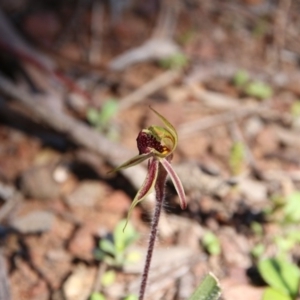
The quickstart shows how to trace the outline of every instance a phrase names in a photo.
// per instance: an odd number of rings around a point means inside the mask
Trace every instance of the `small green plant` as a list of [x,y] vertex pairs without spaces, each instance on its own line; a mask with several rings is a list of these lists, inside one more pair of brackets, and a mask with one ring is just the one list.
[[217,279],[212,273],[209,273],[200,284],[196,290],[188,300],[215,300],[219,299],[221,292],[221,291],[218,280]]
[[219,255],[221,252],[221,248],[219,240],[215,234],[210,231],[209,231],[205,233],[202,240],[202,244],[208,253],[212,255]]
[[89,300],[106,300],[105,296],[101,293],[97,292],[94,292],[89,298]]
[[233,84],[237,87],[243,87],[248,83],[250,78],[248,72],[245,70],[241,69],[236,72],[233,78]]
[[[90,297],[89,300],[106,300],[106,298],[103,294],[98,292],[94,292]],[[121,299],[125,300],[138,300],[137,296],[132,294],[130,295],[129,295],[124,298]]]
[[182,53],[178,53],[163,59],[161,59],[159,63],[162,68],[167,69],[181,69],[187,66],[188,62],[188,59],[186,55]]
[[138,297],[135,295],[129,295],[122,300],[138,300]]
[[298,191],[291,194],[291,195],[287,197],[286,203],[284,206],[284,218],[285,222],[292,223],[299,222],[300,220],[300,192]]
[[248,96],[254,97],[259,99],[262,100],[269,98],[273,95],[273,89],[267,84],[263,82],[259,81],[252,81],[251,82],[250,77],[248,72],[244,70],[238,70],[233,77],[232,81],[235,86]]
[[261,100],[269,98],[273,95],[273,91],[271,87],[268,85],[262,82],[258,81],[254,81],[249,83],[244,90],[245,93],[249,96],[255,97]]
[[101,284],[103,287],[107,287],[111,285],[115,282],[116,278],[116,272],[113,270],[109,270],[107,271],[102,275],[101,280]]
[[178,38],[178,42],[182,45],[184,46],[188,44],[194,40],[197,36],[197,35],[196,31],[192,29],[189,29],[187,30],[181,34]]
[[291,107],[291,113],[294,118],[296,118],[300,117],[300,100],[298,100],[294,102]]
[[117,267],[121,267],[127,263],[138,261],[140,258],[139,253],[130,251],[128,251],[128,247],[138,238],[138,234],[134,228],[129,222],[127,225],[127,230],[123,233],[123,229],[126,223],[126,220],[121,220],[117,225],[114,231],[112,236],[108,236],[100,240],[99,244],[99,248],[95,250],[95,257],[100,260],[104,261],[106,263],[110,266]]
[[263,279],[269,286],[265,291],[263,296],[263,300],[295,300],[297,296],[299,287],[300,273],[299,269],[296,265],[291,263],[287,259],[280,257],[275,258],[271,258],[265,259],[259,262],[258,267],[259,272]]
[[259,222],[253,221],[250,225],[252,232],[257,236],[258,236],[262,237],[263,235],[263,228],[261,224]]
[[230,152],[229,163],[231,170],[234,175],[238,175],[242,170],[245,160],[245,148],[243,143],[239,141],[235,142],[234,142],[231,148]]
[[260,38],[264,36],[265,36],[269,29],[270,25],[270,23],[266,20],[262,18],[259,18],[254,25],[254,27],[252,31],[252,35],[256,38]]
[[265,251],[265,246],[261,243],[259,243],[253,247],[251,251],[251,255],[256,259],[258,259],[262,256]]
[[89,123],[98,130],[105,133],[112,139],[116,139],[117,137],[117,133],[115,128],[111,126],[110,125],[112,117],[116,114],[118,107],[118,102],[114,99],[107,99],[109,100],[105,101],[101,109],[100,110],[93,108],[89,108],[87,112],[86,117]]

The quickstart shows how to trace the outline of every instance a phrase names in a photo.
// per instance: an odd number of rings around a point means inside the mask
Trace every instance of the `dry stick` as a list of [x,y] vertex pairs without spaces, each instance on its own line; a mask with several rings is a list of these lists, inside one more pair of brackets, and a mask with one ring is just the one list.
[[161,8],[159,14],[158,20],[156,26],[152,35],[155,38],[163,38],[161,39],[171,38],[174,34],[176,27],[179,12],[180,4],[178,0],[165,0],[161,1]]
[[184,124],[181,125],[178,130],[178,133],[181,138],[187,138],[192,135],[197,133],[197,131],[207,130],[208,129],[215,126],[221,125],[225,123],[229,123],[236,119],[245,117],[255,112],[256,110],[252,108],[246,107],[242,108],[240,108],[235,110],[227,111],[223,113],[218,114],[211,116],[205,117],[199,120],[188,122]]
[[[76,143],[93,151],[105,158],[108,162],[114,166],[118,165],[127,157],[129,157],[133,154],[128,150],[110,141],[98,132],[86,125],[78,121],[74,118],[66,114],[60,110],[54,110],[44,98],[35,98],[27,93],[25,90],[19,88],[0,74],[0,91],[13,98],[19,102],[29,110],[33,117],[41,121],[57,131],[65,134],[69,137]],[[126,169],[121,171],[131,182],[136,188],[140,187],[146,174],[145,168],[136,165],[134,169]]]
[[[0,91],[13,98],[19,102],[28,109],[34,117],[58,131],[67,135],[76,143],[92,151],[105,158],[111,165],[115,167],[119,165],[128,157],[133,156],[132,152],[121,146],[106,139],[103,135],[72,117],[59,110],[55,110],[50,107],[44,99],[40,98],[35,98],[28,94],[26,91],[19,88],[0,74]],[[120,171],[132,184],[138,190],[143,183],[143,181],[146,176],[146,170],[142,165],[137,165],[133,168],[124,169]],[[163,214],[161,220],[160,232],[166,236],[168,236],[170,231],[166,217]],[[147,211],[155,199],[152,193],[147,198],[150,202],[142,202],[142,205]]]
[[98,292],[100,291],[101,287],[101,279],[107,268],[107,265],[105,263],[101,263],[101,261],[98,266],[97,275],[96,273],[94,284],[92,290],[93,293]]
[[160,89],[170,84],[176,80],[180,77],[180,72],[178,71],[169,70],[161,74],[152,80],[145,84],[140,88],[136,90],[132,93],[127,96],[126,96],[120,101],[119,110],[123,110],[143,100],[151,94]]

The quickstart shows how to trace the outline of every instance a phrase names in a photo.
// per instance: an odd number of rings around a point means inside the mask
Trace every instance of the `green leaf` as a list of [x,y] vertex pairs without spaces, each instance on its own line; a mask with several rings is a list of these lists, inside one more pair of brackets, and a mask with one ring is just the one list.
[[114,238],[115,245],[118,252],[122,252],[126,250],[138,237],[139,236],[137,232],[133,226],[130,222],[128,222],[126,230],[124,232],[123,230],[125,226],[126,222],[125,218],[119,222],[116,227],[113,234]]
[[244,86],[249,80],[249,75],[247,71],[243,70],[238,70],[240,71],[237,71],[233,78],[233,82],[235,86],[240,87]]
[[256,245],[252,248],[251,253],[254,256],[252,257],[259,258],[260,258],[264,252],[265,250],[265,246],[261,243],[260,243]]
[[101,279],[101,284],[105,287],[112,285],[115,282],[116,278],[116,272],[112,270],[108,270],[110,271],[106,271],[103,275]]
[[262,100],[268,98],[272,96],[273,92],[272,88],[268,85],[262,82],[256,81],[257,82],[252,82],[248,84],[244,91],[247,95],[252,96],[258,98]]
[[294,241],[294,243],[300,243],[300,232],[297,230],[292,230],[291,232],[290,230],[287,236],[287,238]]
[[291,107],[291,113],[295,118],[300,117],[300,100],[298,100],[294,102]]
[[287,198],[287,202],[284,208],[285,220],[289,222],[299,222],[300,220],[300,192],[296,192],[292,194]]
[[116,254],[116,250],[115,246],[112,241],[109,240],[105,238],[106,239],[101,239],[99,244],[99,248],[104,252],[105,252],[114,256]]
[[182,53],[178,53],[163,59],[159,62],[161,67],[167,69],[180,69],[184,67],[188,64],[188,59],[186,55]]
[[294,297],[297,295],[298,291],[299,284],[300,272],[297,266],[287,261],[280,258],[271,258],[260,261],[258,265],[258,269],[260,273],[263,278],[269,285],[269,286],[286,295]]
[[212,273],[211,273],[207,275],[201,283],[196,290],[188,300],[218,300],[221,294],[221,290],[219,286],[219,282],[216,278]]
[[264,292],[262,300],[294,300],[291,297],[281,293],[276,290],[272,288],[266,288]]
[[276,236],[275,238],[275,242],[277,246],[279,249],[280,250],[286,253],[287,252],[292,249],[295,245],[295,241],[292,239],[287,238],[289,237]]
[[206,250],[212,255],[219,255],[221,252],[221,248],[219,240],[215,234],[209,231],[208,232],[207,231],[203,237],[202,242],[202,243]]
[[116,113],[118,109],[118,102],[114,99],[110,99],[106,101],[105,102],[102,106],[101,110],[99,114],[99,125],[102,126],[106,126],[107,124]]
[[129,252],[126,256],[126,262],[131,263],[137,262],[140,261],[141,257],[141,253],[136,251],[133,251]]
[[89,108],[87,111],[86,117],[89,123],[94,126],[97,126],[99,121],[99,113],[97,109],[93,108]]
[[133,294],[129,295],[122,300],[138,300],[138,297],[135,295],[131,295]]
[[235,142],[234,142],[231,148],[230,153],[229,164],[233,174],[236,175],[240,173],[242,169],[245,157],[245,148],[243,143],[239,141]]
[[96,292],[94,292],[90,297],[90,299],[88,300],[106,300],[106,299],[103,294]]

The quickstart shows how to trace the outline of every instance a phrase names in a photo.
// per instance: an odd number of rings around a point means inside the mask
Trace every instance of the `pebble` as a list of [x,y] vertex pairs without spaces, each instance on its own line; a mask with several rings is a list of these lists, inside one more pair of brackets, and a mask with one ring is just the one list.
[[52,228],[55,218],[54,214],[50,212],[41,210],[37,210],[23,216],[19,216],[11,221],[10,224],[13,228],[24,234],[35,233],[47,232],[48,231]]
[[88,267],[83,264],[79,264],[74,270],[72,274],[68,277],[63,286],[63,290],[65,298],[69,300],[87,300],[91,292],[94,280],[96,273],[96,268],[94,268]]
[[96,181],[85,181],[80,184],[71,194],[66,197],[66,201],[69,206],[79,206],[92,207],[96,204],[98,200],[102,200],[105,198],[106,194],[106,190],[104,186],[98,182]]
[[31,198],[40,199],[51,199],[59,197],[60,188],[58,183],[53,179],[52,168],[48,166],[39,166],[37,167],[33,167],[26,171],[21,175],[20,182],[20,186],[22,193]]
[[239,184],[238,186],[241,193],[243,195],[252,203],[255,202],[259,202],[263,201],[267,199],[267,192],[268,194],[267,186],[264,184],[262,182],[250,179],[243,179]]

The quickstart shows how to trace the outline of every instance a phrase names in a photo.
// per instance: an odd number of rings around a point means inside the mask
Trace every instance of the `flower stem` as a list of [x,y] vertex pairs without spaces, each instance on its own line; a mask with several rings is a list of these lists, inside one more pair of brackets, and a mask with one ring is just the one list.
[[165,196],[165,185],[167,173],[163,167],[159,163],[159,171],[157,180],[155,185],[156,197],[156,201],[154,213],[151,225],[150,237],[149,239],[148,246],[145,263],[143,271],[142,276],[139,295],[139,300],[143,300],[144,299],[147,283],[148,276],[150,271],[150,267],[154,248],[157,236],[158,229],[158,225],[161,213],[163,203]]

